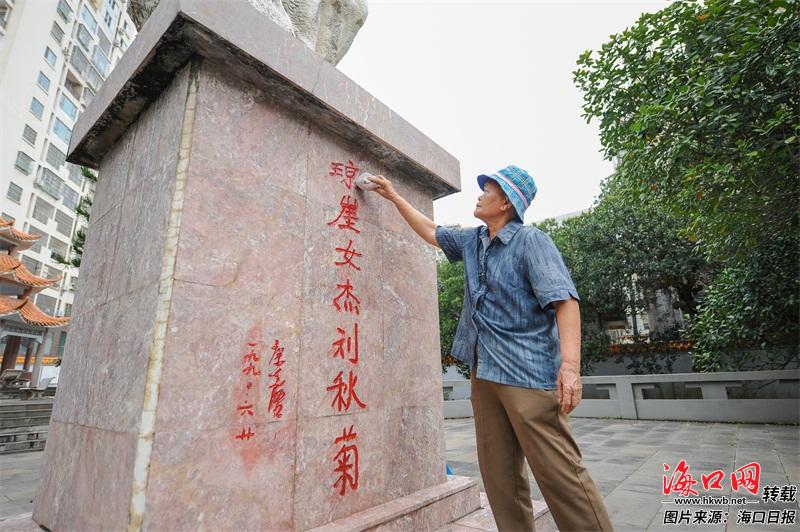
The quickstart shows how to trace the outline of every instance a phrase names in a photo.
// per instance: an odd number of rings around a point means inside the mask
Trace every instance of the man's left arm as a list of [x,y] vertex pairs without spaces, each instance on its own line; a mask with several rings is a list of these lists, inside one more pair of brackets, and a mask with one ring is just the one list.
[[526,252],[527,272],[533,290],[542,309],[554,308],[560,342],[561,362],[556,384],[558,399],[562,412],[569,413],[575,408],[581,399],[582,387],[580,380],[580,352],[581,334],[579,304],[580,299],[570,274],[557,247],[550,236],[536,228],[527,232]]
[[563,413],[568,414],[576,408],[581,399],[582,393],[582,385],[580,377],[580,357],[581,333],[579,303],[575,298],[551,302],[556,307],[556,320],[560,342],[561,366],[558,373],[556,386],[559,404]]

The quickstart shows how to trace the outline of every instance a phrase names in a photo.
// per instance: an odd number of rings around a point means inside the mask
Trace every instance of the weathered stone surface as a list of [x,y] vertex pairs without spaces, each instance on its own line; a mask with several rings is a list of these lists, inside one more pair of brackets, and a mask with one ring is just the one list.
[[127,527],[131,485],[130,481],[135,453],[135,435],[98,429],[71,423],[52,421],[49,426],[48,443],[39,488],[34,502],[33,521],[52,530],[122,530]]

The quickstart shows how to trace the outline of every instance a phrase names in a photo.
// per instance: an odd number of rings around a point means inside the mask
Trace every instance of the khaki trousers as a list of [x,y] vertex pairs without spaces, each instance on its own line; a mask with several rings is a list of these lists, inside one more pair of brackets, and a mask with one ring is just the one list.
[[603,500],[582,462],[582,456],[571,434],[567,415],[560,411],[556,391],[535,389],[504,385],[476,378],[474,372],[471,377],[471,399],[474,415],[479,465],[486,492],[499,531],[535,531],[530,488],[524,464],[525,457],[560,532],[613,531]]

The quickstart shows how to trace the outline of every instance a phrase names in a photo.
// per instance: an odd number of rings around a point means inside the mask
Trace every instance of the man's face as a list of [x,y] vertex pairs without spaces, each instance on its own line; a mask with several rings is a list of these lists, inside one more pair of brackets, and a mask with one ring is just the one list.
[[483,221],[501,219],[513,212],[513,207],[500,187],[494,180],[487,180],[484,185],[483,192],[478,199],[474,213],[475,217]]

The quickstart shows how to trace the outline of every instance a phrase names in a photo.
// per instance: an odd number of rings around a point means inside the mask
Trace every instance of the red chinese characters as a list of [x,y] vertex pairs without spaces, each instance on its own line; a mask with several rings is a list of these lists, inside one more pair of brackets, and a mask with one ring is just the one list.
[[352,160],[349,160],[346,164],[339,162],[332,162],[330,166],[329,176],[336,177],[340,177],[344,178],[340,181],[348,190],[352,189],[352,185],[359,169],[354,165]]
[[334,472],[338,475],[333,487],[339,489],[339,495],[344,496],[348,488],[352,490],[358,490],[359,474],[359,458],[358,447],[353,443],[356,439],[357,435],[354,431],[354,426],[350,425],[349,429],[344,429],[341,436],[335,439],[334,445],[343,444],[334,457],[335,465]]
[[348,411],[353,400],[362,409],[367,406],[361,401],[356,392],[355,387],[357,382],[357,378],[352,371],[349,371],[346,383],[343,376],[344,372],[340,371],[334,380],[333,384],[327,387],[327,391],[335,391],[336,394],[331,404],[338,412]]
[[[690,467],[684,459],[680,461],[669,478],[665,475],[662,482],[662,491],[665,496],[674,492],[681,496],[698,495],[694,487],[698,483],[689,472]],[[742,488],[755,495],[759,493],[760,465],[756,462],[752,462],[739,468],[731,473],[731,487],[734,492]],[[716,470],[708,474],[701,474],[700,478],[704,491],[724,490],[722,483],[725,478],[724,470]],[[669,464],[663,464],[664,470],[669,471]]]
[[357,215],[358,207],[358,201],[349,195],[343,195],[340,201],[340,211],[337,217],[328,223],[328,225],[333,225],[338,223],[338,228],[350,230],[360,234],[360,230],[355,227],[355,223],[358,219]]
[[[326,224],[350,235],[335,246],[337,256],[333,265],[344,272],[344,282],[340,276],[331,300],[332,306],[338,314],[356,317],[360,315],[362,302],[355,285],[358,278],[351,278],[351,274],[357,276],[362,274],[363,253],[358,250],[358,242],[354,241],[355,235],[361,235],[361,230],[357,227],[359,203],[357,199],[347,192],[339,200],[339,212],[336,218]],[[331,357],[340,360],[346,367],[338,371],[326,389],[331,396],[331,408],[338,413],[348,414],[352,406],[356,411],[368,407],[358,393],[358,376],[356,370],[360,360],[359,345],[359,323],[355,321],[350,325],[342,324],[336,327],[336,334],[331,342]],[[336,477],[333,487],[340,496],[359,489],[359,452],[355,427],[352,423],[348,428],[344,428],[341,435],[335,438],[334,445],[335,449],[333,472]],[[349,193],[353,188],[353,182],[359,170],[350,159],[347,163],[334,162],[330,164],[329,176],[338,177]]]
[[336,310],[340,312],[343,310],[350,313],[354,313],[358,315],[360,311],[360,299],[354,294],[352,285],[348,276],[345,283],[336,285],[340,292],[333,300],[333,305]]
[[286,382],[285,379],[281,379],[282,367],[286,361],[283,359],[284,347],[280,346],[278,339],[275,339],[272,349],[273,353],[269,363],[274,369],[268,376],[275,380],[269,385],[270,395],[268,405],[268,412],[275,418],[281,418],[283,409],[283,401],[286,397],[286,393],[283,388]]
[[361,268],[351,261],[355,257],[360,257],[363,255],[357,252],[353,247],[353,241],[350,239],[346,248],[337,247],[335,251],[342,253],[342,261],[335,261],[335,266],[342,266],[346,265],[351,267],[360,272]]
[[[663,494],[667,495],[673,491],[677,492],[684,496],[688,496],[689,494],[698,495],[698,492],[692,488],[697,483],[688,472],[689,467],[684,460],[681,460],[669,480],[667,480],[666,474],[663,478],[662,487]],[[663,464],[665,471],[669,471],[669,465]]]
[[707,475],[701,473],[701,480],[705,491],[716,490],[722,490],[723,488],[721,482],[724,478],[724,472],[721,470],[717,470]]
[[236,411],[238,415],[242,420],[243,425],[240,431],[234,435],[234,440],[246,441],[251,439],[255,434],[252,428],[252,419],[255,414],[255,403],[250,397],[250,393],[257,384],[260,378],[261,372],[259,368],[260,357],[256,351],[258,342],[254,341],[247,341],[247,353],[242,357],[242,365],[241,374],[247,377],[243,387],[244,389],[244,396],[238,403],[236,407]]
[[336,329],[340,337],[332,343],[334,349],[333,356],[335,358],[337,357],[343,359],[347,358],[348,361],[354,364],[358,364],[359,355],[358,323],[355,323],[353,329],[353,335],[347,335],[345,329],[338,327]]
[[739,468],[731,473],[731,484],[732,490],[738,492],[740,487],[742,487],[754,495],[759,493],[760,469],[760,463],[752,462]]

